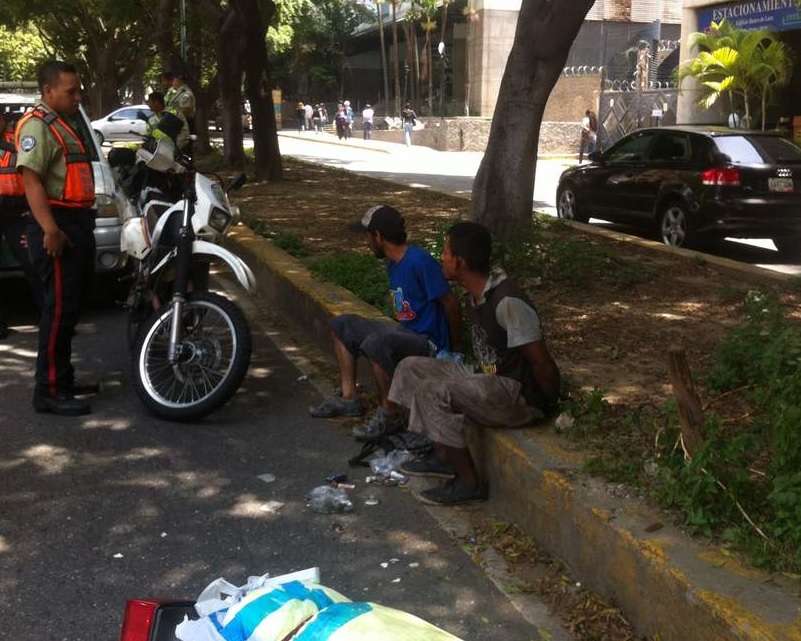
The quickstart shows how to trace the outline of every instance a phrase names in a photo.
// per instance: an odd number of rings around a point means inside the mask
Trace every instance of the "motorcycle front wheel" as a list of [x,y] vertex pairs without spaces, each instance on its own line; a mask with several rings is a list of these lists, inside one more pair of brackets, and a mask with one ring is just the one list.
[[209,414],[229,401],[241,384],[249,366],[251,354],[251,334],[247,320],[239,308],[225,297],[209,292],[193,292],[188,295],[182,311],[182,338],[179,345],[177,361],[171,363],[169,359],[169,346],[173,317],[172,304],[166,304],[147,321],[140,325],[133,353],[133,374],[134,386],[141,401],[154,415],[171,421],[192,422]]

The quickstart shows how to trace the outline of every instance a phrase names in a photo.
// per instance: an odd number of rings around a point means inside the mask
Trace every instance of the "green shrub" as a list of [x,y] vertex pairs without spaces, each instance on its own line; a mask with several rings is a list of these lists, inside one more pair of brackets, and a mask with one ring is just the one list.
[[338,254],[328,254],[311,260],[309,267],[313,274],[323,279],[337,284],[349,290],[362,300],[380,309],[390,317],[394,317],[393,309],[388,292],[389,287],[386,272],[383,263],[371,255],[351,253],[340,253]]

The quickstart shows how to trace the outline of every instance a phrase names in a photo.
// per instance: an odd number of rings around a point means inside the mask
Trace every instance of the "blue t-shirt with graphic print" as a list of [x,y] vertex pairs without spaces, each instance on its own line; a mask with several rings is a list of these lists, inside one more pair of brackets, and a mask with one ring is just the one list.
[[450,348],[449,331],[445,310],[438,299],[451,291],[450,287],[443,275],[441,266],[428,252],[414,245],[409,245],[403,257],[398,263],[388,262],[387,269],[389,278],[391,302],[396,320],[405,327],[419,334],[425,334],[434,342],[439,350]]

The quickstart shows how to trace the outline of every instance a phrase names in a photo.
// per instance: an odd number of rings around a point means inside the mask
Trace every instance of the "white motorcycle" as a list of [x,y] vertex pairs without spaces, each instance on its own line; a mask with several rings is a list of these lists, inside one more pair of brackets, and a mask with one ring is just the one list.
[[[176,155],[172,141],[163,139],[137,150],[135,168],[127,168],[130,173],[144,172],[145,176],[129,194],[141,215],[124,222],[121,240],[122,249],[135,259],[135,274],[125,305],[129,312],[133,380],[139,398],[154,415],[173,421],[194,421],[218,409],[234,395],[246,375],[251,355],[251,334],[247,320],[238,306],[223,296],[208,291],[210,263],[221,261],[228,266],[244,289],[252,293],[256,286],[254,275],[243,260],[215,242],[221,239],[238,216],[238,208],[231,205],[222,183],[196,171],[191,157]],[[244,182],[243,174],[230,188],[236,188]]]

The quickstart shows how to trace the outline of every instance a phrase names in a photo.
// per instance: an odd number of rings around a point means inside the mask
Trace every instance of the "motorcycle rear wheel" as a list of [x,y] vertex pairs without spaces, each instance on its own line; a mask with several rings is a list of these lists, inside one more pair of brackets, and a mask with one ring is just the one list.
[[188,295],[182,313],[184,326],[178,361],[174,364],[169,362],[169,344],[173,309],[169,302],[140,326],[133,354],[132,371],[135,389],[141,401],[153,415],[172,421],[187,422],[198,420],[224,405],[235,393],[243,381],[250,363],[252,340],[247,319],[236,305],[222,296],[209,292],[193,292]]

